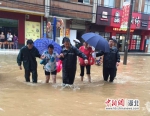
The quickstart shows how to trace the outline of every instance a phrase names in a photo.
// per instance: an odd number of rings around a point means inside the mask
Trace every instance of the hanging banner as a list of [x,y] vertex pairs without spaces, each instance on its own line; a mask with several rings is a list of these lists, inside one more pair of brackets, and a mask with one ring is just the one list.
[[65,37],[66,35],[66,37],[70,37],[70,29],[66,29]]
[[60,37],[63,37],[63,28],[61,28],[60,31]]
[[127,1],[123,3],[123,9],[122,7],[123,12],[121,22],[121,27],[120,28],[124,30],[127,30],[128,24],[129,15],[130,7],[130,3],[131,2]]

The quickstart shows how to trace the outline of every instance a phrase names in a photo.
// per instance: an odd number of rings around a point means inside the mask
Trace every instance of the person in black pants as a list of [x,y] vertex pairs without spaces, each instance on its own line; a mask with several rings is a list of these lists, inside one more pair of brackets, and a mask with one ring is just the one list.
[[110,51],[108,53],[104,53],[103,51],[98,52],[96,55],[97,57],[100,56],[104,55],[103,62],[103,75],[104,81],[108,81],[108,77],[110,76],[110,78],[109,82],[113,82],[116,74],[116,66],[119,66],[120,59],[120,55],[118,49],[115,47],[113,47],[114,43],[114,40],[113,39],[109,39],[109,43]]
[[37,64],[36,57],[42,58],[41,57],[41,55],[40,55],[38,50],[33,46],[33,41],[31,40],[27,40],[27,46],[22,47],[18,55],[17,60],[18,65],[20,69],[21,70],[22,70],[22,66],[21,65],[23,61],[23,65],[25,70],[25,78],[26,82],[30,82],[30,73],[32,73],[32,79],[33,83],[37,83],[37,76],[38,78],[37,71]]
[[84,69],[86,66],[86,73],[88,78],[88,82],[91,83],[91,78],[90,74],[91,66],[90,61],[90,57],[92,57],[92,52],[93,52],[92,48],[88,45],[89,44],[85,42],[84,41],[83,46],[80,47],[79,50],[86,55],[88,60],[88,64],[87,65],[84,63],[84,59],[83,59],[79,57],[80,71],[81,71],[80,75],[81,77],[81,81],[83,81],[84,75]]
[[87,73],[89,83],[91,83],[91,76],[90,75],[91,65],[81,66],[80,64],[80,68],[81,72],[80,74],[81,78],[81,81],[83,81],[84,71],[85,66],[86,68],[86,75]]
[[[113,39],[114,43],[113,41],[113,46],[116,50],[117,48],[117,40],[115,39]],[[117,74],[117,65],[116,67],[115,78]]]
[[70,85],[72,85],[74,82],[76,71],[77,60],[77,56],[78,56],[84,59],[85,64],[89,63],[88,62],[86,55],[85,55],[81,52],[75,47],[70,44],[70,39],[66,37],[63,38],[63,43],[64,45],[62,47],[62,51],[60,55],[61,58],[60,58],[62,61],[62,70],[63,82],[63,86]]

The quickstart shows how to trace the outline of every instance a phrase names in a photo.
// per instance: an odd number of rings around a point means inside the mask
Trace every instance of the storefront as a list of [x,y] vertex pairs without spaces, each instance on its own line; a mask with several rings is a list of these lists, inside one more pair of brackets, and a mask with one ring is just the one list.
[[[3,31],[6,37],[7,34],[7,32],[11,32],[12,34],[16,34],[18,36],[19,42],[19,48],[25,44],[26,39],[32,39],[34,40],[43,36],[43,31],[44,33],[43,26],[43,21],[47,19],[42,18],[44,17],[42,16],[30,15],[19,13],[12,12],[0,11],[0,31]],[[6,39],[8,38],[4,38]]]
[[[120,52],[124,52],[125,42],[126,34],[127,34],[126,30],[122,30],[120,29],[121,23],[122,10],[116,9],[107,8],[99,6],[97,10],[97,19],[96,23],[100,28],[102,25],[105,26],[105,30],[106,31],[102,32],[98,30],[94,31],[96,32],[99,32],[99,34],[108,40],[109,37],[114,38],[117,40],[118,44],[118,48]],[[148,23],[149,25],[148,19],[149,21],[149,16],[144,14],[137,13],[133,13],[132,15],[131,26],[130,34],[130,38],[128,38],[128,50],[131,52],[144,52],[145,50],[145,45],[146,47],[145,40],[146,36],[149,35],[150,31],[148,31],[148,29],[150,30],[150,28],[148,28]]]
[[69,37],[72,45],[75,45],[75,42],[72,40],[77,39],[81,42],[81,45],[83,41],[81,37],[81,36],[85,33],[86,29],[85,21],[73,19],[71,20],[66,20],[66,21],[65,36]]
[[0,18],[0,33],[3,32],[4,32],[5,36],[7,35],[7,32],[11,32],[16,34],[17,36],[18,34],[18,20],[8,19],[4,18]]

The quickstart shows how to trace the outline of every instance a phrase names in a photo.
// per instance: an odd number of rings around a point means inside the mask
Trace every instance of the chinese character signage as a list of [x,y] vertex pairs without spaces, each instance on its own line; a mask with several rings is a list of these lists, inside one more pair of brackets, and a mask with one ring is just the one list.
[[103,11],[102,14],[102,18],[100,20],[108,21],[108,12],[107,11]]
[[110,25],[111,19],[111,15],[112,9],[111,8],[101,7],[99,6],[97,9],[97,19],[96,24],[101,25]]
[[[116,9],[112,8],[114,9],[102,7],[98,7],[97,14],[97,20],[96,24],[99,25],[103,25],[110,26],[116,28],[121,28],[119,29],[125,31],[127,30],[129,14],[130,7],[130,3],[129,2],[125,2],[122,10]],[[132,15],[131,24],[131,28],[132,30],[139,29],[150,30],[150,22],[149,15],[145,14],[144,14],[133,12]]]
[[127,1],[123,3],[123,9],[122,7],[123,12],[122,17],[121,24],[120,28],[123,29],[127,29],[128,25],[128,21],[130,8],[130,3],[131,2]]
[[111,22],[111,26],[114,27],[120,28],[122,16],[122,10],[114,9],[112,9],[112,13]]
[[119,99],[107,99],[105,102],[105,106],[106,104],[105,110],[140,110],[140,101],[137,99],[126,99],[123,98]]
[[141,24],[141,25],[140,29],[147,30],[148,30],[148,25],[149,19],[149,15],[145,14],[142,14],[141,17],[142,20],[140,20]]
[[141,14],[139,13],[132,13],[131,25],[131,29],[139,29],[141,26]]
[[37,22],[25,21],[25,40],[26,38],[25,42],[27,39],[32,39],[34,42],[35,40],[40,38],[40,29],[41,27],[39,22]]

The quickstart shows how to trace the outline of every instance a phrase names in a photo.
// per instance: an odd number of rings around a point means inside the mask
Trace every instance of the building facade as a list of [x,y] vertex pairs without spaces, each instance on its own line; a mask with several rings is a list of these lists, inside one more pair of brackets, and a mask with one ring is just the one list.
[[[96,23],[95,24],[91,24],[91,31],[92,31],[101,35],[105,38],[107,39],[112,38],[116,38],[118,45],[119,51],[124,52],[124,50],[125,44],[124,46],[126,34],[128,32],[120,30],[122,14],[122,10],[123,2],[126,1],[131,1],[129,0],[98,0],[97,5],[96,19]],[[149,51],[148,47],[149,43],[150,42],[146,40],[149,39],[150,33],[150,16],[148,15],[150,12],[150,5],[149,0],[134,0],[133,6],[133,10],[131,23],[130,38],[128,38],[128,44],[129,44],[128,48],[130,52],[145,52],[147,48],[147,52]]]
[[[72,44],[74,45],[73,39],[78,39],[82,42],[81,36],[86,32],[92,31],[101,35],[108,40],[111,37],[116,38],[118,42],[119,50],[123,52],[124,50],[124,44],[126,33],[126,31],[120,30],[122,11],[123,2],[129,0],[20,0],[18,1],[6,0],[0,2],[0,31],[5,33],[10,32],[17,34],[19,38],[19,44],[21,48],[25,43],[26,39],[35,39],[43,37],[46,33],[46,25],[48,21],[53,21],[53,17],[57,17],[59,19],[63,19],[65,25],[60,29],[56,39],[59,44],[62,44],[62,38],[67,35],[70,39]],[[150,44],[149,40],[150,36],[150,16],[148,15],[150,12],[150,0],[134,0],[133,9],[133,14],[132,18],[131,31],[129,41],[129,51],[150,52]]]
[[49,17],[48,20],[52,21],[52,17],[56,16],[59,20],[59,18],[63,19],[64,23],[64,27],[60,29],[60,37],[56,37],[58,38],[56,39],[58,43],[62,44],[62,39],[64,36],[68,36],[70,39],[72,44],[74,45],[73,39],[79,39],[81,42],[81,35],[85,33],[87,28],[91,22],[92,20],[93,4],[93,0],[49,0],[51,1],[47,1],[46,7],[47,5],[50,9],[47,11],[46,12],[47,17]]
[[[17,35],[19,40],[19,48],[22,47],[25,43],[27,38],[28,39],[32,39],[34,40],[43,36],[44,29],[43,28],[43,21],[47,19],[44,18],[45,12],[44,0],[20,0],[18,1],[6,0],[4,1],[0,1],[0,33],[4,31],[5,37],[7,37],[7,33],[10,32]],[[4,38],[6,39],[8,38]]]

